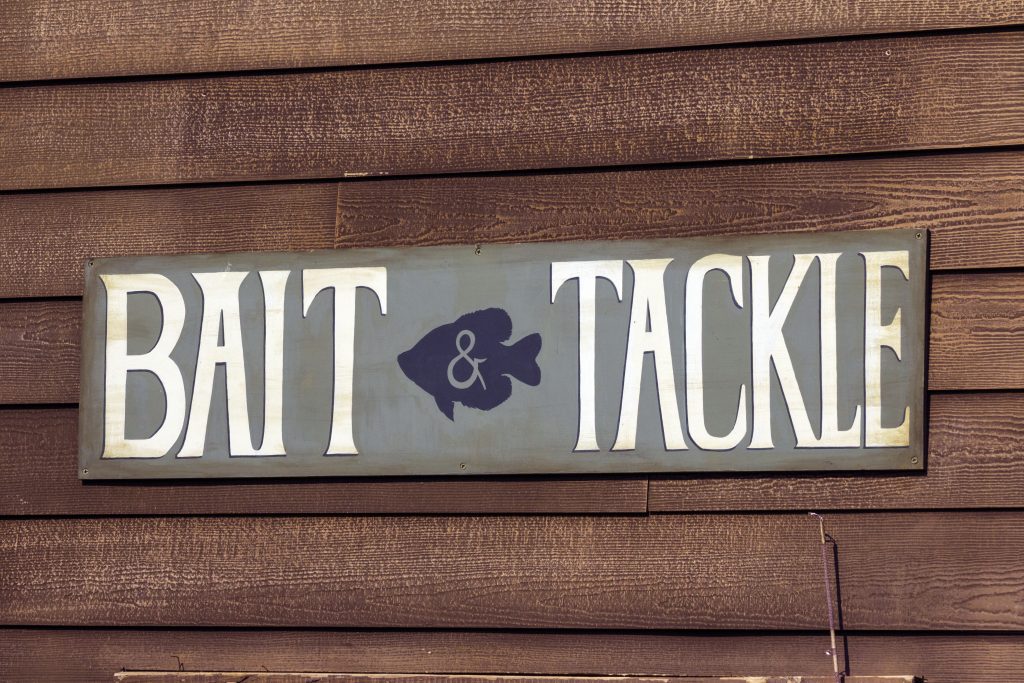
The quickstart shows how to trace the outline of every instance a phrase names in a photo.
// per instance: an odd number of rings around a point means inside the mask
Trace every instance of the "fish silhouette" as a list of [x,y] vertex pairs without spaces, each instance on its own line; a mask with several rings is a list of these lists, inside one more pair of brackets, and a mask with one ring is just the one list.
[[430,331],[414,346],[398,356],[398,364],[407,377],[434,398],[438,408],[449,419],[454,421],[454,404],[458,402],[467,407],[488,411],[505,402],[512,394],[512,377],[530,386],[539,385],[542,374],[536,360],[542,341],[539,333],[530,334],[512,345],[504,344],[512,335],[512,322],[508,312],[499,308],[487,308],[463,315],[454,322],[440,326]]

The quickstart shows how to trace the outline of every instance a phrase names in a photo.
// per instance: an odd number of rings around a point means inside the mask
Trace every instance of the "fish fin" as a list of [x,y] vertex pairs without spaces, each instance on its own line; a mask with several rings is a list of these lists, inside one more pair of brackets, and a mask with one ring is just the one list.
[[450,420],[454,422],[454,401],[443,399],[440,397],[435,397],[436,404],[440,411]]
[[541,380],[541,371],[536,359],[541,349],[542,341],[540,333],[534,333],[523,338],[507,349],[510,359],[508,373],[518,380],[530,386],[537,386]]
[[511,337],[513,327],[511,319],[507,311],[499,308],[488,308],[479,310],[463,316],[456,322],[460,325],[467,325],[475,328],[478,334],[485,332],[487,336],[491,336],[499,342],[507,341]]

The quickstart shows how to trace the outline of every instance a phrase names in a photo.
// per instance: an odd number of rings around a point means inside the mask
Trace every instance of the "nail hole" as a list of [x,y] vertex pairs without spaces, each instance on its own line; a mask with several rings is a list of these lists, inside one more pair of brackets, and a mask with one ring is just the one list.
[[889,49],[885,50],[885,55],[887,56],[891,56],[891,50],[887,50]]
[[475,253],[476,255],[480,255],[481,253],[481,247],[480,245],[476,245],[475,249]]
[[82,471],[83,475],[87,475],[89,474],[89,470],[87,469],[83,469]]
[[920,233],[916,233],[916,238],[918,239],[922,239],[922,233],[918,232]]
[[465,470],[467,467],[468,466],[464,463],[460,463],[459,467],[461,468],[459,469]]

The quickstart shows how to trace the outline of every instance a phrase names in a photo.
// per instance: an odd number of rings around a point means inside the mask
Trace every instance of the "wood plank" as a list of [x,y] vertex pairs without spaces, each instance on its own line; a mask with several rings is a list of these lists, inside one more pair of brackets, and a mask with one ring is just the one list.
[[[448,673],[539,674],[730,675],[742,675],[756,668],[780,674],[826,675],[831,669],[831,658],[822,654],[828,643],[828,634],[625,633],[413,631],[222,630],[90,629],[7,629],[0,629],[0,680],[64,683],[109,683],[114,672],[126,668],[206,670],[243,669],[285,671],[312,667],[339,671],[364,672],[385,670]],[[913,671],[932,683],[1005,683],[1018,679],[1024,637],[1016,635],[978,634],[852,634],[839,640],[851,672],[856,675],[886,671]]]
[[1002,152],[822,160],[649,169],[631,171],[489,175],[345,182],[338,185],[338,248],[590,239],[640,239],[790,232],[904,228],[930,230],[930,260],[932,269],[1024,267],[1024,152]]
[[644,478],[573,477],[458,479],[344,479],[267,482],[80,482],[76,476],[77,412],[74,408],[0,410],[0,491],[0,515],[37,516],[94,515],[416,513],[626,513],[692,511],[1024,508],[1024,394],[935,395],[931,401],[927,471],[924,476],[876,475],[773,477],[657,477],[650,482],[649,502]]
[[0,404],[26,404],[78,402],[82,305],[80,300],[25,300],[0,302],[0,378]]
[[328,183],[181,188],[137,189],[118,191],[101,191],[0,194],[0,238],[4,247],[0,255],[0,297],[66,296],[82,294],[83,270],[85,259],[96,257],[178,253],[316,249],[333,247],[335,224],[335,184]]
[[80,482],[77,477],[77,409],[71,408],[0,410],[0,491],[0,515],[51,515],[220,514],[451,513],[643,513],[646,509],[646,477],[537,477],[393,479],[329,479],[246,481]]
[[743,3],[682,1],[652,4],[641,0],[613,0],[487,3],[477,0],[378,3],[371,0],[320,0],[298,3],[276,0],[255,5],[239,0],[183,0],[172,8],[159,3],[118,3],[111,0],[25,0],[7,8],[0,36],[0,81],[282,68],[483,58],[649,48],[1013,24],[1021,22],[1020,6],[1011,0],[892,4],[883,0],[833,2],[825,12],[808,0],[755,1]]
[[[122,683],[389,683],[655,683],[835,683],[836,677],[776,676],[700,677],[592,676],[502,676],[374,673],[360,674],[331,673],[239,672],[125,671],[114,674],[114,681]],[[853,676],[842,679],[847,683],[916,683],[917,679],[911,676]]]
[[698,477],[652,476],[649,486],[649,508],[650,512],[784,510],[978,508],[1024,507],[1024,394],[955,394],[931,396],[929,416],[927,469],[924,476],[883,475],[879,476],[747,477]]
[[614,172],[465,176],[338,183],[338,236],[332,234],[335,219],[331,183],[73,191],[0,194],[0,298],[82,295],[82,265],[86,258],[151,254],[512,242],[583,239],[633,239],[807,231],[902,228],[931,230],[931,268],[938,269],[1024,267],[1024,152],[1000,152],[746,164]]
[[[368,628],[820,629],[825,622],[816,527],[805,513],[785,515],[524,516],[450,517],[169,517],[0,520],[0,556],[5,557],[4,581],[0,586],[0,623],[11,625],[347,627]],[[1024,526],[1020,512],[837,513],[827,517],[829,531],[839,544],[843,626],[856,630],[1019,630],[1024,628]]]
[[[1024,344],[1019,322],[1024,316],[1024,273],[972,273],[968,274],[938,274],[932,278],[932,307],[929,369],[931,390],[1024,389]],[[5,379],[0,385],[0,404],[73,403],[78,402],[81,302],[77,300],[0,302],[0,375]]]
[[989,274],[980,280],[964,274],[932,279],[932,307],[929,376],[929,387],[933,389],[961,388],[969,372],[971,387],[980,389],[1024,386],[1024,275],[1016,273]]
[[0,89],[0,189],[69,187],[459,172],[635,164],[1019,144],[1024,142],[1024,70],[1020,69],[1024,32],[1007,31],[952,35],[887,38],[586,57],[223,77],[14,87]]

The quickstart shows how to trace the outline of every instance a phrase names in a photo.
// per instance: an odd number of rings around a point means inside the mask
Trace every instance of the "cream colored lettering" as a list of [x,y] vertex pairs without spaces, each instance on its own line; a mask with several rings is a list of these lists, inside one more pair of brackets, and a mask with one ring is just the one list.
[[621,300],[623,262],[614,260],[607,261],[553,262],[551,266],[551,304],[555,301],[556,294],[564,283],[574,279],[578,281],[578,301],[579,337],[578,346],[579,368],[579,419],[577,437],[573,452],[600,451],[596,435],[595,369],[596,365],[596,309],[597,283],[600,278],[612,283],[617,302]]
[[[104,444],[102,458],[158,458],[167,454],[179,436],[185,420],[185,391],[181,372],[170,356],[182,333],[185,319],[185,304],[181,293],[171,280],[160,274],[100,274],[106,292],[107,306],[106,310]],[[159,428],[150,437],[139,439],[126,439],[127,376],[130,371],[145,371],[153,374],[162,386],[166,403],[164,418]],[[156,297],[162,312],[162,324],[159,338],[148,353],[129,355],[127,351],[128,325],[128,297],[129,293],[148,293]]]
[[327,455],[357,455],[358,451],[354,442],[352,422],[352,412],[354,377],[354,353],[356,288],[367,288],[377,296],[382,316],[387,314],[387,273],[385,267],[359,267],[350,268],[311,269],[303,271],[303,316],[308,314],[310,306],[318,293],[326,289],[332,289],[334,293],[334,377],[332,423]]
[[671,352],[664,282],[664,272],[673,259],[645,259],[627,261],[634,274],[634,281],[618,429],[613,451],[634,450],[637,430],[642,371],[645,355],[651,352],[654,356],[656,378],[665,450],[687,450],[682,430],[677,398],[676,380]]
[[889,348],[901,360],[901,310],[897,309],[891,322],[887,324],[882,324],[882,274],[885,267],[897,268],[904,278],[909,279],[909,255],[907,251],[886,251],[882,252],[861,252],[865,262],[865,355],[864,359],[865,381],[865,446],[870,447],[907,447],[910,442],[910,407],[906,406],[902,422],[897,427],[882,427],[882,348]]
[[707,431],[704,406],[703,339],[703,304],[705,275],[714,270],[720,270],[727,276],[735,304],[743,308],[743,257],[720,254],[713,254],[700,259],[692,265],[687,275],[685,298],[685,339],[687,428],[692,440],[699,448],[709,450],[730,450],[738,445],[747,432],[746,385],[741,385],[735,422],[728,435],[720,437],[712,435]]

